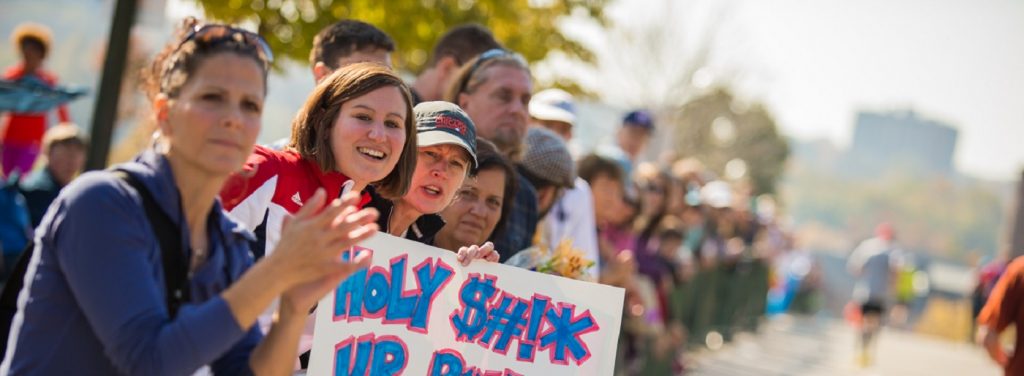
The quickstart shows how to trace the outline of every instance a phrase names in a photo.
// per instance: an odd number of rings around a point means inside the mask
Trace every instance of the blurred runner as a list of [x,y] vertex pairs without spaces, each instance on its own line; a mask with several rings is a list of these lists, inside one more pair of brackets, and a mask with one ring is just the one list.
[[885,311],[890,300],[891,290],[898,264],[895,255],[894,231],[891,225],[887,223],[881,223],[875,229],[876,236],[862,242],[852,253],[847,264],[849,272],[857,279],[853,298],[860,306],[861,319],[858,362],[861,366],[866,367],[873,363],[873,349],[876,338],[881,326]]

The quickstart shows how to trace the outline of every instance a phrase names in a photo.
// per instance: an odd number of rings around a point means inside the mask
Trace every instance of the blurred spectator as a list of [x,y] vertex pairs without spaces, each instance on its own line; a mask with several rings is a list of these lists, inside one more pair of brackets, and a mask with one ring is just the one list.
[[691,257],[696,256],[699,252],[705,237],[705,216],[702,208],[698,205],[686,205],[680,218],[684,232],[683,247],[690,253]]
[[574,164],[564,142],[554,132],[541,128],[532,128],[528,130],[525,143],[527,147],[521,161],[517,164],[519,173],[526,178],[537,191],[538,201],[538,213],[541,218],[547,215],[564,190],[573,186],[576,175]]
[[315,81],[319,82],[335,70],[348,65],[361,62],[374,62],[391,67],[391,54],[395,49],[395,43],[391,37],[375,26],[362,21],[351,19],[346,19],[334,23],[322,29],[313,39],[313,47],[310,53],[310,64]]
[[652,266],[649,275],[657,283],[659,291],[659,304],[662,311],[662,316],[666,318],[671,317],[668,301],[669,296],[682,277],[682,259],[679,252],[682,245],[683,235],[675,222],[659,228],[656,240],[656,253],[652,255]]
[[619,163],[623,171],[623,180],[628,185],[633,176],[635,166],[641,153],[645,150],[654,129],[654,123],[652,115],[647,110],[636,110],[629,113],[623,118],[621,126],[616,135],[615,145],[606,145],[598,149],[598,153]]
[[0,249],[3,253],[3,271],[1,280],[6,280],[8,274],[30,239],[32,226],[28,208],[25,198],[18,190],[18,182],[19,174],[16,173],[6,179],[0,181]]
[[600,259],[602,263],[612,259],[621,249],[631,249],[632,244],[620,249],[613,242],[611,232],[616,232],[614,226],[623,223],[628,210],[623,197],[622,171],[618,164],[606,158],[591,154],[579,161],[577,170],[580,178],[584,179],[592,188],[595,223],[598,234],[598,242]]
[[433,101],[444,100],[444,96],[452,81],[461,67],[478,55],[486,51],[502,47],[487,28],[478,24],[465,24],[452,28],[443,35],[434,47],[430,61],[411,86],[411,91],[415,103],[426,101]]
[[666,213],[677,217],[681,217],[687,206],[686,196],[688,191],[688,188],[685,181],[673,175],[667,175],[666,206]]
[[579,177],[587,181],[591,187],[594,198],[595,218],[597,227],[600,228],[612,223],[619,222],[623,213],[618,211],[623,204],[623,198],[622,170],[615,162],[592,153],[580,160],[577,169]]
[[[593,194],[589,185],[583,178],[575,177],[572,187],[565,190],[562,196],[554,205],[550,214],[542,218],[541,230],[548,236],[548,249],[555,249],[563,239],[572,239],[573,247],[582,250],[585,256],[596,263],[589,270],[590,275],[596,279],[600,264],[595,220]],[[571,140],[576,121],[575,104],[571,95],[561,89],[549,89],[536,93],[530,101],[529,110],[534,126],[546,128],[560,135],[567,144]]]
[[572,95],[560,89],[554,88],[541,91],[533,95],[529,104],[529,113],[532,121],[532,125],[546,128],[557,134],[566,142],[572,139],[574,129],[576,121],[576,107]]
[[790,250],[786,250],[778,254],[773,263],[774,272],[772,284],[768,300],[768,314],[777,314],[791,312],[805,314],[812,314],[817,310],[818,300],[817,294],[821,283],[821,274],[820,267],[811,253],[804,249],[794,247]]
[[46,133],[43,142],[43,152],[46,157],[45,165],[22,180],[19,188],[26,199],[30,214],[33,229],[38,225],[50,204],[57,196],[61,189],[69,183],[84,169],[87,145],[84,135],[76,125],[63,125],[49,129]]
[[[361,62],[372,62],[391,67],[391,54],[395,48],[395,43],[391,37],[375,26],[362,21],[351,19],[345,19],[326,26],[317,33],[313,40],[313,46],[310,52],[310,67],[315,83],[319,83],[334,71],[342,67]],[[290,137],[286,137],[270,143],[270,148],[276,150],[284,150],[290,143]]]
[[[26,174],[31,170],[40,151],[43,136],[46,130],[48,113],[10,113],[0,138],[0,144],[3,175],[8,177],[14,170]],[[49,87],[55,87],[58,81],[56,76],[42,67],[51,47],[51,33],[48,27],[34,23],[22,23],[16,27],[11,36],[12,44],[18,48],[21,60],[18,64],[8,68],[3,75],[4,79],[14,81],[32,80]],[[59,105],[56,110],[60,122],[71,122],[65,105]]]
[[645,334],[644,316],[645,307],[635,285],[636,267],[631,251],[623,251],[616,256],[605,261],[603,270],[600,275],[600,283],[620,287],[625,290],[622,318],[622,323],[619,336],[615,366],[617,375],[626,374],[636,374],[632,371],[635,361],[640,355],[636,346],[637,338]]
[[670,182],[667,174],[659,169],[653,163],[641,163],[634,178],[636,185],[640,192],[639,197],[640,209],[633,228],[638,237],[636,248],[640,255],[641,273],[644,269],[644,257],[655,252],[648,245],[659,226],[661,221],[667,213],[667,196]]
[[726,256],[728,243],[734,237],[734,226],[731,219],[732,211],[730,206],[732,201],[732,191],[727,183],[720,181],[710,181],[700,189],[701,201],[707,206],[704,229],[706,233],[699,247],[695,252],[702,268],[708,268],[718,264]]

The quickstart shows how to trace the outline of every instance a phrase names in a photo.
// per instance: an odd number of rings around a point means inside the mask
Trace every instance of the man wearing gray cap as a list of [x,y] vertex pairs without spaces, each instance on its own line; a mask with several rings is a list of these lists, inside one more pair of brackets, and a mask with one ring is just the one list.
[[522,159],[517,165],[518,171],[533,185],[537,192],[538,202],[538,211],[541,218],[545,216],[561,195],[564,189],[573,187],[576,176],[574,163],[565,144],[558,135],[549,130],[542,128],[530,128],[527,133],[525,144],[526,148]]
[[[586,271],[596,281],[598,277],[600,255],[598,245],[593,196],[589,184],[578,176],[573,183],[553,205],[549,214],[541,218],[541,222],[538,228],[550,249],[554,249],[564,239],[572,239],[573,247],[582,251],[595,264]],[[568,144],[572,136],[576,121],[575,103],[571,94],[559,89],[547,89],[533,95],[529,104],[532,127],[543,127],[556,133]]]

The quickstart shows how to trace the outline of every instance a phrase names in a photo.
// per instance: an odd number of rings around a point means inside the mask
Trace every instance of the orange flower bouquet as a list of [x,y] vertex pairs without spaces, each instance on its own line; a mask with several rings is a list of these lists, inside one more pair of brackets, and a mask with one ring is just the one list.
[[547,242],[541,241],[542,235],[538,232],[533,246],[516,254],[509,259],[506,264],[520,267],[540,272],[578,280],[593,280],[587,270],[595,264],[593,260],[589,260],[582,251],[572,246],[572,239],[562,239],[554,250],[548,249]]

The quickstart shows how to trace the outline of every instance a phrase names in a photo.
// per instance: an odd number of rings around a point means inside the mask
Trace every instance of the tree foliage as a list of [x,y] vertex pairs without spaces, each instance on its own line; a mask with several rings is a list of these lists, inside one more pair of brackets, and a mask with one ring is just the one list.
[[898,167],[878,172],[875,176],[864,178],[841,177],[834,171],[826,171],[796,164],[790,171],[783,185],[785,200],[790,203],[789,212],[797,224],[818,223],[826,227],[838,230],[851,237],[852,244],[870,235],[875,225],[882,221],[889,221],[895,226],[901,246],[908,250],[967,261],[967,256],[972,252],[988,255],[994,254],[999,245],[1000,233],[1005,229],[1003,223],[1003,203],[998,195],[977,182],[967,181],[957,182],[942,176],[921,177],[910,174]]
[[667,114],[676,127],[675,142],[677,155],[681,157],[696,157],[714,172],[724,174],[729,161],[740,160],[746,167],[745,177],[752,183],[755,194],[774,193],[776,182],[782,175],[789,152],[789,144],[779,133],[772,117],[761,104],[745,105],[735,99],[728,90],[720,88],[692,100],[677,111]]
[[396,42],[396,63],[399,68],[414,72],[420,71],[427,62],[433,46],[443,33],[453,26],[472,22],[481,24],[491,29],[497,39],[507,47],[520,53],[529,61],[542,60],[550,50],[559,50],[584,62],[592,62],[593,55],[578,43],[565,37],[556,26],[561,17],[579,12],[603,23],[604,17],[602,10],[607,0],[392,0],[385,2],[366,0],[227,0],[196,0],[209,18],[231,23],[252,22],[257,23],[259,33],[266,38],[276,56],[302,62],[307,62],[314,35],[324,27],[338,20],[349,18],[361,20],[373,24],[388,33]]

